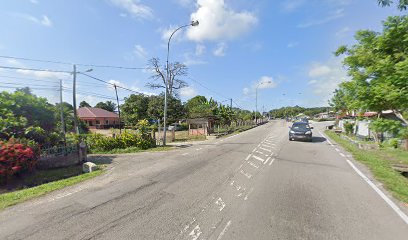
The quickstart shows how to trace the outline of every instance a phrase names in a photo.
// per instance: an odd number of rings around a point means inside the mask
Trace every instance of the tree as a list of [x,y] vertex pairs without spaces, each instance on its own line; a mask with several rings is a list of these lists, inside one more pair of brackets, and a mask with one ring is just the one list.
[[121,111],[123,118],[124,121],[126,125],[134,127],[137,123],[139,120],[146,119],[148,118],[147,113],[148,106],[149,100],[148,96],[147,96],[143,94],[133,94],[128,97],[125,98],[125,101],[123,105],[121,105]]
[[408,73],[408,40],[408,16],[397,16],[395,17],[389,17],[383,24],[383,32],[379,33],[367,30],[358,31],[355,36],[357,43],[351,47],[345,46],[339,47],[335,54],[338,56],[343,54],[346,55],[343,64],[347,67],[348,73],[353,79],[349,82],[344,83],[339,87],[345,90],[345,95],[348,99],[349,105],[360,110],[369,110],[379,112],[385,110],[393,110],[396,115],[404,121],[407,122],[404,118],[402,112],[408,111],[408,83],[407,79]]
[[166,81],[167,83],[167,94],[170,96],[177,96],[180,89],[188,86],[188,84],[183,80],[179,78],[187,75],[188,71],[187,66],[181,63],[177,62],[173,63],[169,63],[169,78],[167,82],[166,79],[167,74],[166,69],[162,69],[159,58],[153,58],[148,61],[150,66],[154,71],[152,77],[151,75],[152,82],[146,84],[146,86],[152,89],[166,88]]
[[114,112],[116,108],[116,104],[114,102],[110,101],[105,101],[107,102],[100,102],[95,105],[95,108],[99,108],[112,112]]
[[[55,112],[54,106],[48,103],[47,99],[35,96],[31,92],[28,87],[23,91],[15,91],[14,93],[2,92],[0,94],[0,138],[6,140],[12,137],[19,138],[24,137],[43,142],[44,144],[46,138],[45,133],[50,137],[56,126]],[[39,132],[44,136],[37,136]]]
[[[176,122],[186,117],[185,107],[183,106],[182,102],[178,99],[173,97],[169,97],[168,99],[168,103],[167,116],[168,123],[171,123]],[[159,119],[163,120],[164,100],[164,94],[161,94],[157,96],[150,96],[149,99],[147,114],[149,119]]]
[[[408,6],[408,0],[399,0],[398,3],[398,9],[402,11],[402,10],[406,10]],[[379,5],[383,6],[381,7],[389,6],[394,2],[391,0],[378,0]]]
[[81,101],[79,105],[80,108],[85,107],[91,107],[91,105],[85,101]]

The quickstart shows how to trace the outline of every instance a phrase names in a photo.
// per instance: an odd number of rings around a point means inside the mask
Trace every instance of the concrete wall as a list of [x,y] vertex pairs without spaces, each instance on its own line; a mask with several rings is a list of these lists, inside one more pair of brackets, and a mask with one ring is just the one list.
[[74,152],[64,156],[57,156],[44,158],[40,158],[37,163],[37,168],[40,169],[47,169],[63,167],[71,166],[79,163],[79,154],[78,152]]

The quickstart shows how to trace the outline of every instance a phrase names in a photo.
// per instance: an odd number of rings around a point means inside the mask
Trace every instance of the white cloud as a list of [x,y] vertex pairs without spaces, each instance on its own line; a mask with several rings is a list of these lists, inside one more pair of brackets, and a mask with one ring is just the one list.
[[322,63],[314,63],[310,69],[309,70],[309,74],[308,72],[309,77],[313,77],[313,78],[317,77],[321,77],[330,74],[330,73],[332,70],[329,66],[321,64]]
[[62,79],[67,77],[70,75],[67,73],[55,72],[41,71],[23,70],[16,70],[17,73],[28,76],[32,77],[43,78]]
[[256,25],[258,21],[257,17],[252,13],[244,11],[240,12],[237,12],[231,9],[226,5],[224,0],[197,0],[197,11],[191,14],[191,20],[197,20],[200,22],[199,26],[193,27],[188,27],[187,34],[188,39],[200,42],[205,40],[216,41],[223,41],[237,38],[246,33]]
[[310,27],[324,24],[342,17],[344,16],[344,11],[343,7],[332,12],[327,16],[321,19],[319,19],[307,21],[303,23],[298,24],[298,27],[301,28],[306,28]]
[[197,95],[197,92],[194,88],[190,87],[185,87],[180,89],[180,96],[184,97],[189,98],[193,97]]
[[248,96],[249,95],[253,95],[258,87],[258,89],[272,89],[277,87],[278,85],[278,84],[272,77],[268,76],[262,76],[262,77],[252,84],[251,87],[247,87],[243,88],[243,94]]
[[29,1],[33,4],[37,4],[40,3],[36,0],[31,0]]
[[348,27],[345,27],[341,29],[338,31],[337,31],[335,35],[338,37],[344,37],[347,33],[351,31],[352,30]]
[[343,67],[342,63],[342,59],[336,58],[333,58],[324,63],[317,62],[319,63],[314,63],[310,66],[309,71],[309,77],[313,78],[308,83],[311,87],[311,91],[321,99],[321,104],[326,104],[329,99],[332,92],[337,88],[339,83],[350,80],[348,75],[346,71]]
[[207,62],[203,60],[198,59],[197,56],[198,55],[193,55],[190,53],[186,53],[185,55],[184,53],[185,60],[182,62],[187,66],[198,65],[207,64]]
[[117,6],[125,10],[134,17],[139,18],[149,19],[153,17],[153,12],[151,8],[145,5],[140,3],[140,0],[111,0],[112,3]]
[[261,89],[277,88],[277,83],[274,81],[272,77],[268,76],[262,76],[258,81],[256,86],[254,87],[258,86],[260,90]]
[[121,17],[125,17],[123,18],[127,17],[127,14],[125,13],[120,13],[119,16]]
[[198,56],[200,56],[205,53],[205,51],[206,47],[202,44],[197,44],[196,47],[195,54]]
[[22,13],[14,13],[13,15],[17,17],[25,19],[34,23],[49,27],[51,27],[53,25],[51,20],[45,15],[43,15],[41,19],[35,17],[31,15]]
[[291,42],[286,46],[289,48],[293,48],[299,45],[299,43],[297,42]]
[[140,45],[135,45],[134,52],[139,58],[147,58],[148,54],[146,50]]
[[224,43],[219,43],[216,48],[213,52],[214,56],[220,57],[225,56],[226,52],[227,45]]
[[287,0],[282,3],[282,8],[284,11],[291,12],[301,7],[305,2],[305,0]]
[[[167,28],[159,28],[158,31],[161,32],[161,36],[162,40],[166,42],[166,44],[171,35],[178,26],[177,26],[172,25]],[[179,38],[181,31],[178,31],[174,33],[172,38],[173,42],[175,40],[177,41]]]

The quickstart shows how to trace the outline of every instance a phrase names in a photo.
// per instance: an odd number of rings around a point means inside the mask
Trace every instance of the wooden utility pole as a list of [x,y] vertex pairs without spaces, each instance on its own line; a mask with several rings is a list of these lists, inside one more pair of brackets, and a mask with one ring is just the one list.
[[121,118],[120,107],[118,95],[117,91],[117,87],[115,83],[114,85],[116,95],[117,103],[118,110],[119,120],[120,135],[121,133]]

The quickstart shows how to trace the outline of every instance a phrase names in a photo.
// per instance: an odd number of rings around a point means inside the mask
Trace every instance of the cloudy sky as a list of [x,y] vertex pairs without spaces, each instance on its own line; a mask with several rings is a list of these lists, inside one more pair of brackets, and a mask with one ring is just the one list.
[[[332,55],[339,45],[353,43],[353,33],[361,28],[381,31],[381,23],[387,16],[401,14],[395,7],[379,8],[376,0],[170,0],[65,0],[12,0],[0,1],[0,66],[23,68],[35,68],[65,71],[72,71],[71,63],[80,63],[77,70],[84,71],[89,68],[86,64],[130,67],[135,69],[93,67],[92,76],[147,94],[156,94],[160,92],[145,87],[151,73],[145,69],[150,58],[155,57],[165,60],[168,37],[174,29],[193,20],[199,20],[199,26],[186,28],[175,35],[171,42],[170,61],[181,61],[189,67],[189,76],[184,78],[190,86],[180,91],[181,99],[185,101],[198,94],[214,98],[220,102],[229,103],[229,98],[233,99],[234,105],[247,109],[255,109],[255,90],[258,85],[258,106],[265,106],[265,110],[287,105],[324,106],[338,83],[347,79],[340,59]],[[31,86],[36,94],[47,97],[53,103],[58,100],[58,79],[63,79],[65,101],[72,102],[72,75],[56,72],[35,72],[30,70],[0,69],[0,90],[11,90],[15,87]],[[86,100],[92,104],[114,97],[114,89],[80,74],[78,78],[78,101]],[[42,62],[5,58],[3,56],[56,61],[61,63]],[[129,95],[130,91],[118,90],[121,99]]]

